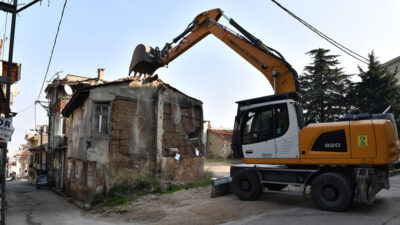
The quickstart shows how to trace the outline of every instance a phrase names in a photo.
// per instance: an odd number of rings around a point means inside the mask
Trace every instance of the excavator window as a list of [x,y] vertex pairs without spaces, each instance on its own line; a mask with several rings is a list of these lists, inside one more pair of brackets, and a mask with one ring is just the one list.
[[286,133],[289,127],[289,122],[288,109],[286,104],[279,104],[274,106],[275,108],[275,112],[276,130],[276,138],[281,136]]
[[243,144],[250,144],[265,141],[279,137],[284,135],[288,130],[289,126],[289,122],[288,109],[286,104],[275,104],[277,105],[264,107],[247,111],[246,114],[243,132]]
[[270,106],[248,111],[247,113],[244,130],[243,135],[243,144],[248,144],[260,142],[269,140],[274,138],[274,125],[273,120],[274,122],[273,115],[274,115],[272,106]]

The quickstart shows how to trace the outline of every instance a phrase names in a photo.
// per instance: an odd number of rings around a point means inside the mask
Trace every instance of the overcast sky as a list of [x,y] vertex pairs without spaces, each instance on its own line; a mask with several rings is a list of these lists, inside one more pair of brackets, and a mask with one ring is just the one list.
[[[338,54],[342,66],[347,73],[358,73],[357,65],[366,68],[357,61],[341,52],[291,17],[269,0],[238,1],[214,0],[190,1],[110,0],[69,0],[67,6],[49,73],[48,81],[57,71],[64,71],[63,76],[70,74],[95,77],[97,68],[105,68],[105,80],[113,80],[127,76],[128,69],[132,53],[136,45],[142,43],[153,46],[163,46],[181,33],[197,14],[213,8],[221,8],[225,13],[266,44],[281,52],[287,60],[300,74],[311,59],[304,53],[315,48],[327,48],[332,50],[332,54]],[[272,94],[272,88],[263,75],[221,42],[213,36],[209,36],[172,62],[168,68],[159,69],[157,73],[162,80],[189,95],[203,101],[204,119],[211,120],[212,128],[232,128],[237,108],[235,101]],[[382,63],[400,55],[400,28],[400,1],[390,0],[325,1],[313,0],[304,1],[288,0],[279,0],[282,4],[303,19],[334,39],[365,57],[373,50]],[[21,80],[14,86],[21,92],[16,98],[11,111],[18,112],[31,105],[37,97],[45,72],[64,1],[60,0],[49,2],[45,0],[19,14],[17,18],[14,61],[22,64]],[[9,146],[10,150],[17,150],[19,145],[25,143],[24,136],[26,131],[34,128],[34,107],[21,113],[14,119],[15,133]],[[36,106],[37,124],[47,124],[46,113],[41,107]],[[4,34],[5,12],[0,13],[0,36]],[[8,41],[3,59],[7,59]],[[220,23],[228,25],[227,21],[221,18]],[[9,33],[10,19],[9,15],[7,31]],[[43,92],[40,100],[45,100]],[[25,4],[28,0],[21,0]]]

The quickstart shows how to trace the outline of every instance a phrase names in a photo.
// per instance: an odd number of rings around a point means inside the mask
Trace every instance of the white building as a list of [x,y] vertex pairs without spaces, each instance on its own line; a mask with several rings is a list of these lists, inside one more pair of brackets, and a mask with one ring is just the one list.
[[389,70],[387,71],[392,73],[396,71],[396,67],[397,69],[396,77],[399,79],[399,85],[400,83],[400,56],[397,57],[389,61],[382,64],[384,66]]

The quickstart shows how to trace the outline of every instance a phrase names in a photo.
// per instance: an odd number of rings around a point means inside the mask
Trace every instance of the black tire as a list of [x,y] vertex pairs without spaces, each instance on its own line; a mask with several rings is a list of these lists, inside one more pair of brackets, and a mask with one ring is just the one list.
[[283,184],[265,184],[265,187],[269,189],[270,190],[274,190],[278,191],[283,189],[287,187],[289,185]]
[[311,187],[311,196],[313,201],[316,206],[323,210],[330,211],[334,211],[338,212],[347,210],[351,205],[353,201],[354,193],[353,183],[348,176],[338,173],[331,172],[327,172],[317,176],[314,180]]
[[232,187],[233,185],[233,192],[242,200],[248,201],[252,201],[258,199],[262,193],[262,187],[260,182],[259,177],[256,171],[251,169],[245,169],[238,171],[233,178]]

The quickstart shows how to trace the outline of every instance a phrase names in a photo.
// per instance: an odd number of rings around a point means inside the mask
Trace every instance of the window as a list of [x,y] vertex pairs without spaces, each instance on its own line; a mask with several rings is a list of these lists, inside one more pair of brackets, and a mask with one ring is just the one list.
[[60,117],[56,119],[56,130],[57,128],[56,133],[58,135],[65,135],[65,119],[66,118]]
[[282,136],[288,131],[289,127],[289,122],[288,109],[286,104],[276,104],[278,105],[264,107],[256,109],[249,110],[245,119],[244,127],[243,132],[243,144],[250,144],[265,141]]
[[87,185],[87,178],[88,164],[87,162],[83,162],[82,175],[81,173],[80,182],[81,182],[80,185],[86,187]]
[[38,163],[40,162],[40,157],[39,153],[35,153],[35,162]]
[[298,122],[298,125],[301,130],[304,126],[304,119],[302,106],[300,104],[296,103],[295,106]]
[[243,134],[243,144],[249,144],[268,140],[274,138],[273,117],[273,107],[264,107],[264,108],[253,110],[248,111]]
[[103,104],[97,103],[95,104],[94,113],[94,127],[95,133],[100,134],[108,134],[109,126],[109,114],[110,108],[109,104]]
[[285,104],[274,105],[275,110],[276,126],[276,138],[281,136],[286,133],[289,127],[289,119],[287,105]]
[[64,134],[65,136],[66,132],[66,118],[62,118],[62,127],[61,131],[62,129],[62,134]]
[[76,162],[75,160],[71,160],[71,165],[70,170],[69,179],[74,180],[75,178]]

